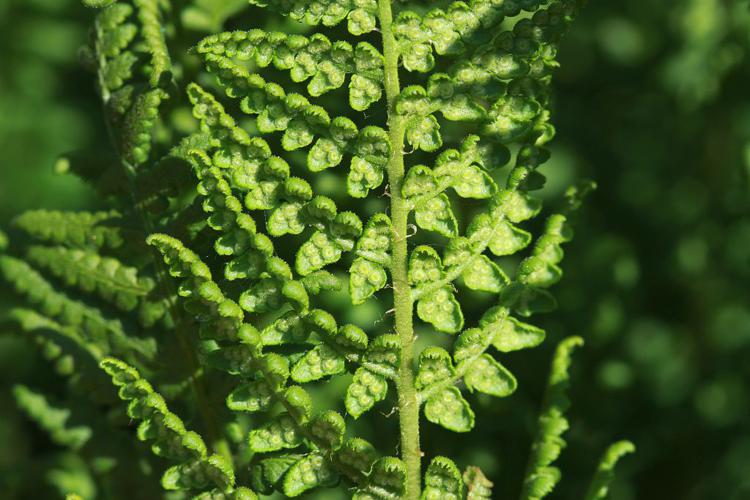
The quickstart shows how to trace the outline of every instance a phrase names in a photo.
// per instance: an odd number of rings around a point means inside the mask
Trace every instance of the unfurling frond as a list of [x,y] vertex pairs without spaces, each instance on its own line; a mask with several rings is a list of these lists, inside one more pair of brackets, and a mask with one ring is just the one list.
[[561,342],[558,346],[553,359],[547,389],[545,395],[536,435],[532,448],[521,498],[529,500],[538,500],[548,495],[553,490],[560,479],[561,474],[559,469],[551,465],[559,456],[565,445],[562,435],[568,430],[569,424],[565,414],[570,404],[567,394],[567,390],[569,383],[569,368],[573,350],[583,344],[583,340],[579,337],[569,337]]
[[611,445],[604,453],[601,459],[596,472],[592,480],[585,498],[585,500],[604,500],[608,498],[609,488],[615,476],[615,468],[619,460],[625,455],[635,452],[635,446],[629,441],[620,441]]
[[453,461],[445,457],[435,457],[432,461],[427,469],[425,476],[425,487],[422,496],[423,500],[444,499],[460,499],[464,498],[464,483],[460,472]]
[[138,438],[143,441],[153,441],[151,448],[154,454],[178,463],[166,471],[162,477],[162,484],[166,490],[187,490],[208,491],[213,487],[225,494],[236,495],[234,488],[235,479],[232,465],[225,456],[215,454],[209,455],[205,442],[200,435],[186,429],[181,419],[167,408],[166,402],[136,370],[125,363],[114,358],[107,358],[101,361],[101,367],[112,379],[112,383],[119,388],[119,397],[129,403],[127,411],[130,418],[141,422],[138,428]]

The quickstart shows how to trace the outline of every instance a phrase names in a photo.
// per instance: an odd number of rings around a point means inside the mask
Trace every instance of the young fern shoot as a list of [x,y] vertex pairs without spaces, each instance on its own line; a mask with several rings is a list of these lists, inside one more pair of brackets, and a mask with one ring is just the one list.
[[[449,456],[423,457],[420,419],[461,434],[475,426],[471,392],[506,398],[517,389],[517,378],[499,361],[505,354],[541,345],[546,333],[526,319],[556,306],[549,289],[561,278],[562,245],[572,237],[565,215],[580,202],[574,191],[567,208],[535,225],[543,204],[532,193],[545,185],[539,168],[550,157],[550,82],[560,40],[581,8],[584,0],[484,0],[437,2],[444,7],[386,0],[249,0],[252,4],[309,26],[305,35],[252,29],[214,33],[199,40],[189,54],[173,53],[169,43],[186,18],[207,27],[241,9],[208,1],[180,18],[167,0],[84,1],[99,9],[86,59],[95,70],[116,157],[113,167],[98,170],[71,158],[65,166],[91,182],[112,201],[115,211],[87,214],[36,211],[20,216],[15,226],[35,241],[24,258],[0,257],[0,270],[43,314],[18,311],[30,331],[54,329],[96,360],[117,387],[140,439],[173,465],[162,475],[161,486],[200,499],[249,499],[279,491],[289,497],[341,484],[357,499],[491,498],[492,483],[474,466],[462,472]],[[567,370],[570,350],[581,341],[572,337],[559,347],[521,498],[541,498],[551,491],[561,474],[551,465],[564,443]],[[373,409],[390,395],[396,402],[400,438],[377,446],[351,433],[352,419],[381,417]],[[331,301],[345,295],[349,310],[376,299],[389,305],[393,323],[352,324]],[[82,433],[42,414],[59,411],[25,388],[17,389],[24,405],[61,439],[83,442]],[[621,444],[606,454],[588,497],[604,498],[615,461],[630,445]],[[348,376],[348,387],[332,408],[319,404],[320,381]],[[476,317],[463,317],[467,302],[480,294],[490,306]],[[171,408],[193,408],[190,430]],[[178,126],[174,117],[189,109],[194,121]],[[333,177],[341,190],[323,190],[323,176]],[[426,348],[417,351],[416,332],[428,337]],[[450,351],[442,347],[446,335],[454,344]]]

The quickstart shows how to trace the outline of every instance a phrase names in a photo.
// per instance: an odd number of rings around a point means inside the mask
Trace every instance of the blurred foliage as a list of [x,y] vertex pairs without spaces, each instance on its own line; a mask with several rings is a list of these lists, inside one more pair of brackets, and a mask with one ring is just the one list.
[[[750,451],[747,384],[750,368],[744,360],[750,353],[750,59],[750,6],[747,0],[624,0],[620,2],[591,2],[565,43],[557,76],[554,155],[544,172],[549,176],[545,194],[558,195],[575,178],[590,177],[600,186],[573,221],[577,236],[566,251],[566,276],[557,292],[561,308],[546,319],[550,339],[543,349],[510,358],[507,366],[522,381],[517,395],[499,403],[479,399],[476,432],[466,438],[426,425],[424,447],[430,453],[433,445],[467,463],[477,464],[495,481],[497,498],[516,497],[554,343],[568,334],[580,334],[588,340],[573,364],[571,428],[561,466],[567,473],[555,498],[579,498],[600,451],[614,437],[627,437],[638,445],[638,456],[626,460],[611,493],[612,500],[673,498],[687,499],[750,499],[750,481],[745,473]],[[107,147],[93,82],[76,62],[77,48],[86,41],[90,13],[71,0],[0,0],[0,151],[0,226],[5,228],[12,215],[28,208],[96,208],[98,203],[92,193],[70,176],[56,176],[52,167],[58,154],[75,148],[98,152]],[[19,382],[52,394],[62,391],[32,347],[7,327],[0,331],[0,498],[55,498],[62,494],[51,485],[77,485],[76,489],[108,498],[122,498],[115,491],[102,490],[80,457],[57,447],[17,410],[9,387]],[[258,25],[257,12],[232,17],[243,2],[225,2],[222,17],[201,15],[217,1],[194,0],[183,22],[197,31],[215,30],[227,18],[229,27]],[[386,312],[372,301],[349,312],[359,324],[376,321]],[[368,440],[396,429],[395,415],[387,429],[358,429]],[[13,299],[0,289],[0,312]],[[335,393],[335,379],[320,397]],[[323,177],[317,189],[330,192]],[[486,442],[497,444],[488,454]]]
[[[106,140],[97,124],[99,119],[99,104],[88,73],[77,64],[77,50],[86,41],[88,13],[75,2],[50,0],[0,0],[0,143],[0,226],[5,228],[10,217],[22,210],[37,206],[72,209],[96,206],[92,193],[76,178],[56,175],[52,169],[56,157],[67,150],[79,147],[93,149]],[[45,474],[58,478],[59,482],[76,481],[83,491],[92,491],[93,482],[73,472],[82,468],[81,459],[49,444],[45,435],[16,410],[11,388],[14,383],[24,381],[35,387],[56,392],[58,381],[49,377],[36,349],[5,324],[0,323],[0,438],[0,498],[54,497],[54,491],[47,486]],[[6,286],[0,289],[0,317],[12,299]]]

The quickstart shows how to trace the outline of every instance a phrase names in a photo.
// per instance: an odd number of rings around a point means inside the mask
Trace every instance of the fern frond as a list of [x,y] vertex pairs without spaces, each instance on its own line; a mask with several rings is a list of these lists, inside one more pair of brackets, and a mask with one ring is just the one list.
[[[459,331],[463,326],[463,316],[459,303],[455,298],[451,283],[463,275],[467,287],[496,293],[503,290],[511,281],[484,253],[487,249],[499,256],[515,253],[528,243],[530,237],[514,237],[525,234],[512,225],[533,217],[540,209],[539,203],[519,191],[503,190],[493,198],[489,211],[476,217],[468,227],[466,237],[456,237],[452,239],[442,259],[432,247],[419,247],[413,252],[409,266],[409,280],[414,285],[412,296],[417,303],[417,313],[422,320],[433,324],[438,330],[451,333]],[[449,206],[446,213],[453,219],[452,211]]]
[[[126,3],[113,3],[102,10],[97,17],[91,58],[95,60],[99,77],[99,86],[112,130],[118,132],[114,138],[120,159],[125,162],[126,172],[131,178],[135,175],[137,168],[149,159],[152,146],[152,137],[161,104],[169,95],[159,87],[166,84],[171,77],[171,63],[162,25],[162,8],[164,3],[157,0],[134,0],[135,9]],[[151,64],[147,68],[140,67],[138,53],[143,47],[151,55]],[[139,76],[136,69],[142,69],[148,78],[148,88],[144,90],[142,85],[137,85]]]
[[[245,198],[245,205],[252,209],[272,210],[267,225],[270,234],[275,237],[291,234],[299,234],[308,226],[315,230],[310,239],[301,246],[296,259],[296,269],[299,274],[306,276],[338,261],[344,252],[353,250],[355,239],[362,233],[361,220],[351,212],[338,213],[335,203],[328,198],[320,196],[315,197],[309,184],[304,180],[289,176],[289,167],[283,160],[270,156],[267,144],[261,140],[251,140],[247,148],[239,147],[219,150],[211,160],[206,154],[198,152],[193,156],[201,183],[202,194],[208,197],[204,207],[216,222],[211,223],[215,228],[231,232],[234,224],[239,228],[239,234],[230,234],[217,241],[216,251],[224,255],[244,252],[243,248],[233,249],[234,241],[256,242],[259,238],[267,252],[272,252],[273,245],[267,237],[257,232],[255,224],[248,216],[242,214],[241,204],[231,193],[231,188],[225,177],[237,187],[246,187],[251,190]],[[259,156],[266,161],[266,178],[253,159]],[[226,275],[234,276],[229,266]],[[223,211],[215,213],[216,207],[220,207]],[[225,121],[233,130],[234,125]]]
[[474,414],[469,404],[455,385],[462,381],[469,390],[482,392],[497,397],[505,397],[515,392],[517,385],[515,377],[486,351],[493,345],[501,352],[533,347],[541,343],[544,338],[544,332],[529,325],[525,325],[510,317],[507,309],[499,307],[489,310],[482,319],[479,327],[463,332],[455,342],[453,358],[443,348],[429,347],[420,354],[416,383],[419,390],[418,401],[425,404],[424,411],[427,419],[456,432],[466,432],[474,426]]
[[355,500],[394,499],[403,497],[405,490],[404,485],[406,481],[406,468],[400,460],[390,457],[385,457],[378,460],[373,464],[364,487],[357,489],[352,497]]
[[[472,48],[479,46],[477,51],[490,59],[481,61],[487,67],[513,67],[513,55],[526,56],[536,48],[533,42],[554,41],[561,31],[561,25],[569,23],[576,10],[580,5],[581,1],[558,2],[546,9],[541,9],[549,0],[530,0],[522,2],[509,1],[500,3],[489,0],[478,0],[470,3],[454,2],[445,10],[439,8],[433,9],[422,16],[412,11],[402,11],[394,21],[394,32],[404,66],[409,71],[428,72],[435,67],[435,55],[455,57],[462,55]],[[505,19],[519,16],[523,11],[532,14],[514,24],[513,31],[506,31],[495,37],[497,29]],[[553,23],[549,23],[549,18],[555,15],[559,16]],[[511,77],[523,76],[523,72],[515,72]],[[476,53],[471,62],[478,62]],[[488,65],[489,61],[498,61],[493,65]],[[536,30],[532,29],[534,25],[542,27]]]
[[109,94],[122,88],[126,81],[132,77],[133,71],[137,58],[131,51],[126,50],[137,35],[138,29],[136,25],[128,21],[134,10],[129,4],[109,2],[106,8],[97,16],[96,29],[97,40],[95,57],[98,61],[100,86],[105,101],[109,99]]
[[468,388],[500,397],[506,396],[515,391],[516,385],[515,377],[485,352],[493,345],[497,351],[505,353],[535,347],[544,340],[545,334],[543,330],[521,322],[509,315],[509,311],[502,307],[495,307],[486,312],[480,321],[479,327],[467,330],[460,335],[454,345],[453,363],[449,354],[445,350],[438,348],[427,348],[421,355],[416,379],[420,390],[418,397],[419,401],[427,401],[463,379]]
[[119,388],[119,397],[129,403],[127,411],[130,418],[142,421],[138,427],[138,438],[143,441],[154,441],[151,447],[154,454],[178,463],[167,470],[162,477],[162,485],[167,490],[194,490],[205,491],[213,485],[221,492],[232,498],[253,493],[248,491],[234,492],[235,480],[232,464],[225,456],[216,454],[209,455],[205,443],[199,434],[186,429],[182,420],[168,409],[165,401],[139,373],[136,369],[115,358],[104,358],[99,366],[112,378],[112,383]]
[[[438,157],[434,168],[418,165],[411,168],[407,173],[402,190],[403,196],[407,200],[410,210],[414,210],[417,224],[423,229],[428,230],[436,229],[425,222],[432,210],[433,200],[452,188],[459,197],[469,199],[489,199],[498,191],[498,187],[486,169],[494,169],[505,164],[487,164],[486,158],[487,154],[483,149],[478,136],[469,136],[463,142],[460,150],[450,149],[441,153]],[[451,237],[456,236],[454,226],[450,232],[441,232],[444,236]]]
[[94,369],[103,356],[101,350],[94,345],[86,343],[80,336],[77,330],[64,326],[29,309],[14,309],[9,314],[10,318],[16,322],[25,333],[30,334],[41,350],[43,357],[52,363],[57,373],[63,376],[82,381],[87,385],[97,385],[98,380],[94,377],[88,380],[90,374],[95,373]]
[[289,70],[292,80],[296,82],[310,81],[307,86],[308,94],[316,97],[341,87],[345,83],[347,76],[351,75],[349,89],[349,102],[354,110],[363,111],[382,98],[383,90],[383,68],[382,55],[372,44],[361,42],[353,47],[348,42],[340,41],[333,42],[320,33],[309,37],[257,30],[225,32],[207,37],[200,42],[196,49],[207,63],[224,58],[241,61],[252,61],[261,68],[271,65],[282,70]]
[[362,304],[371,296],[386,286],[388,277],[386,271],[391,265],[392,246],[390,236],[392,232],[392,224],[390,218],[385,214],[376,214],[367,223],[361,236],[356,244],[355,251],[356,257],[349,270],[350,275],[349,284],[349,292],[353,304]]
[[605,500],[608,496],[610,486],[615,476],[615,468],[619,460],[624,456],[635,451],[635,446],[630,441],[620,441],[611,445],[604,453],[601,459],[596,472],[592,480],[584,500]]
[[[310,353],[300,359],[291,371],[289,359],[274,352],[263,352],[263,338],[267,338],[266,332],[261,333],[244,321],[244,314],[238,304],[225,296],[213,280],[209,269],[196,254],[171,237],[157,234],[149,237],[149,243],[157,248],[164,257],[172,275],[182,280],[180,286],[180,295],[189,301],[186,306],[204,320],[200,330],[203,337],[218,342],[218,348],[209,354],[214,365],[248,380],[239,386],[228,396],[227,405],[235,411],[263,411],[279,404],[284,411],[265,425],[252,431],[249,436],[250,448],[259,453],[268,453],[301,446],[304,440],[313,443],[312,454],[318,449],[325,451],[326,465],[318,471],[333,469],[342,474],[362,480],[366,475],[372,462],[365,464],[361,458],[353,462],[368,467],[356,472],[351,469],[352,463],[345,462],[345,457],[369,455],[369,449],[358,444],[355,449],[343,443],[345,425],[342,417],[334,412],[324,412],[313,418],[311,397],[301,386],[288,386],[289,379],[295,376],[302,380],[322,376],[331,360],[323,361],[320,349],[314,356]],[[299,468],[289,465],[282,483],[275,474],[278,469],[269,465],[268,476],[264,475],[261,483],[269,487],[279,485],[287,495],[295,495],[328,482],[332,478],[329,472],[312,477],[298,473],[320,462],[319,455],[294,457]],[[299,317],[322,338],[329,337],[329,342],[342,348],[353,341],[355,345],[366,339],[364,335],[346,327],[338,330],[332,317],[323,311],[315,310]],[[373,360],[377,362],[379,349],[371,349]],[[291,287],[281,287],[291,291]]]
[[116,224],[122,219],[119,213],[114,211],[104,212],[68,212],[41,210],[27,211],[14,219],[14,225],[36,239],[48,243],[79,248],[85,248],[89,247],[97,249],[106,248],[116,249],[122,246],[124,242],[121,230]]
[[[432,456],[423,478],[419,430],[420,412],[431,422],[456,432],[468,432],[476,425],[470,392],[508,398],[519,385],[514,375],[503,366],[505,354],[538,346],[546,332],[520,319],[554,307],[549,289],[561,279],[562,245],[572,238],[564,215],[552,214],[540,229],[541,201],[530,194],[545,184],[539,167],[550,158],[550,82],[559,41],[584,0],[440,1],[440,6],[379,0],[249,0],[321,30],[347,21],[350,37],[341,29],[301,35],[257,29],[211,33],[198,42],[185,40],[193,55],[170,51],[174,37],[219,28],[240,9],[239,1],[194,0],[172,4],[167,0],[83,0],[87,6],[100,8],[85,59],[96,70],[113,156],[103,162],[60,160],[58,169],[74,171],[112,195],[119,211],[98,213],[26,212],[15,224],[42,244],[27,248],[26,261],[0,256],[0,270],[40,313],[22,309],[13,315],[73,381],[95,388],[87,369],[94,363],[99,377],[108,374],[128,405],[127,416],[140,422],[137,435],[173,465],[162,476],[162,487],[201,499],[255,499],[258,494],[296,497],[345,481],[355,499],[490,498],[492,485],[477,468],[460,469],[449,457]],[[571,338],[558,349],[524,488],[524,498],[541,498],[553,488],[559,472],[551,466],[563,446],[565,391],[570,351],[581,339]],[[395,392],[401,442],[381,450],[349,432],[349,419],[360,419],[388,399]],[[392,304],[393,324],[372,323],[357,310],[340,311],[345,279],[352,306],[372,298]],[[157,363],[152,340],[126,334],[136,315],[150,331],[157,321],[169,333],[158,346],[168,363]],[[206,441],[166,407],[182,405],[190,386]],[[320,408],[318,388],[343,383],[338,407]],[[493,305],[474,321],[463,309],[478,295]],[[64,415],[38,403],[50,426],[65,426]],[[142,249],[125,232],[131,224],[148,237]],[[451,350],[436,336],[436,331],[456,335]],[[602,490],[611,459],[602,465],[597,492]],[[219,413],[211,407],[217,396],[227,407]],[[569,207],[579,204],[579,194],[571,193]],[[140,373],[160,384],[158,393]],[[400,458],[387,456],[387,450],[400,449]],[[385,185],[382,199],[371,193]],[[253,490],[239,486],[248,478]]]
[[267,6],[276,12],[289,16],[296,21],[311,25],[317,25],[321,24],[328,27],[332,27],[347,19],[349,32],[355,35],[362,35],[375,29],[377,22],[377,0],[249,0],[252,5]]
[[74,450],[81,448],[92,436],[92,431],[89,427],[83,426],[70,427],[68,422],[72,413],[69,409],[53,407],[43,394],[35,392],[24,385],[19,384],[13,386],[13,394],[17,404],[29,418],[35,421],[43,430],[49,434],[52,441],[61,446],[69,447]]
[[422,499],[426,500],[439,499],[460,499],[464,498],[464,485],[461,474],[453,461],[445,457],[435,457],[431,462],[425,474],[425,487],[422,494]]
[[150,155],[152,144],[152,134],[158,118],[159,108],[164,100],[168,99],[168,95],[163,89],[152,89],[137,96],[134,100],[131,108],[125,115],[124,120],[121,146],[123,159],[130,165],[137,166],[146,162]]
[[359,129],[353,121],[345,117],[330,117],[323,107],[311,104],[309,100],[300,94],[287,94],[281,86],[268,82],[256,73],[251,73],[243,67],[224,57],[207,54],[205,58],[207,69],[215,74],[229,97],[241,98],[241,109],[247,114],[255,116],[258,129],[263,135],[282,131],[282,147],[288,151],[310,147],[307,158],[307,166],[313,173],[337,166],[343,161],[344,153],[352,156],[347,184],[349,195],[362,199],[370,190],[382,185],[386,165],[391,155],[390,141],[386,132],[381,127],[371,126]]
[[101,8],[106,7],[114,3],[117,0],[82,0],[85,6],[91,8]]
[[105,318],[100,311],[81,302],[72,300],[64,294],[59,292],[34,269],[23,261],[7,256],[0,256],[0,271],[6,280],[13,284],[17,293],[23,294],[33,304],[40,308],[43,314],[53,319],[57,319],[61,324],[76,330],[82,340],[96,346],[104,355],[114,352],[127,356],[135,352],[150,360],[156,353],[156,347],[153,339],[143,339],[130,337],[126,334],[120,321]]
[[557,347],[553,360],[547,388],[545,395],[536,436],[532,448],[525,480],[520,498],[527,500],[538,500],[548,495],[554,488],[559,481],[561,475],[559,469],[551,465],[559,456],[565,444],[561,434],[567,431],[569,424],[565,414],[570,404],[567,394],[567,390],[569,383],[569,367],[573,350],[583,344],[583,340],[579,337],[569,337],[561,342]]
[[170,3],[157,0],[134,0],[134,4],[138,12],[138,17],[141,24],[142,35],[146,46],[151,56],[151,67],[150,82],[152,87],[158,86],[170,78],[171,64],[169,53],[164,35],[161,6]]
[[36,265],[48,271],[69,286],[77,288],[86,293],[94,293],[124,311],[131,311],[137,308],[155,287],[153,279],[139,276],[138,270],[127,266],[115,258],[102,256],[90,250],[74,249],[59,247],[30,246],[27,252],[27,258]]

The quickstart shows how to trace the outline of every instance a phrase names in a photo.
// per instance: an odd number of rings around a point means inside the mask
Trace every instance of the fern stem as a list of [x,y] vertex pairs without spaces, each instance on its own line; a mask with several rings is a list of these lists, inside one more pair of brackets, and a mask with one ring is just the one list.
[[400,93],[398,49],[392,28],[393,22],[391,0],[379,0],[378,4],[383,43],[386,94],[388,102],[388,125],[392,154],[387,170],[391,196],[392,240],[393,256],[391,266],[393,286],[396,333],[400,336],[401,346],[400,364],[397,382],[400,434],[401,438],[400,453],[407,470],[406,491],[404,498],[412,500],[420,499],[421,494],[421,457],[419,427],[419,411],[413,363],[414,357],[413,304],[408,276],[408,261],[407,230],[409,207],[402,195],[402,186],[405,172],[404,161],[404,146],[405,126],[404,119],[395,112],[395,102]]

